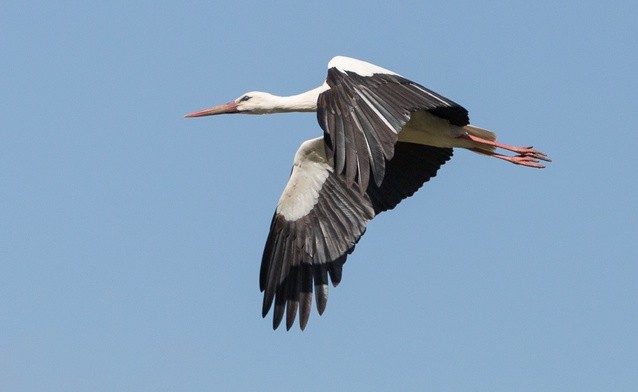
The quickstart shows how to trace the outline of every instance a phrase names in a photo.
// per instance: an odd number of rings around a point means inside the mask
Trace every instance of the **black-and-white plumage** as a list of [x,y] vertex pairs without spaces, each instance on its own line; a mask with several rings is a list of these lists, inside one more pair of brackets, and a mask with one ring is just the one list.
[[297,152],[290,179],[283,193],[272,221],[262,260],[260,276],[260,289],[265,292],[263,307],[264,317],[275,302],[273,326],[277,327],[282,319],[286,306],[286,327],[290,329],[299,307],[301,329],[305,327],[310,313],[313,289],[319,314],[324,312],[328,294],[328,276],[335,286],[340,282],[343,263],[365,230],[367,222],[380,212],[393,208],[403,199],[412,195],[422,184],[435,175],[440,166],[452,156],[452,149],[399,142],[396,146],[397,156],[386,165],[387,179],[379,186],[371,182],[365,192],[361,192],[357,182],[348,187],[346,178],[336,172],[327,160],[323,139],[317,138],[303,143]]
[[415,111],[426,111],[447,120],[452,124],[461,127],[469,124],[468,111],[454,102],[433,92],[422,86],[382,68],[371,68],[368,74],[361,75],[353,71],[338,69],[337,65],[345,60],[338,56],[330,62],[326,84],[330,87],[319,95],[317,115],[320,126],[326,133],[327,154],[334,158],[335,171],[345,175],[349,185],[358,177],[358,182],[365,188],[368,183],[371,171],[376,184],[380,185],[384,176],[385,161],[393,159],[395,145],[399,134]]
[[[264,317],[274,305],[273,327],[277,328],[285,314],[287,330],[291,327],[298,313],[302,330],[306,326],[312,305],[313,291],[318,312],[323,313],[327,300],[329,280],[336,286],[341,280],[343,264],[364,232],[368,221],[381,212],[395,207],[400,201],[416,192],[452,155],[452,148],[459,147],[521,165],[540,168],[539,160],[549,161],[546,155],[530,147],[514,147],[497,142],[495,133],[469,125],[468,111],[454,102],[393,72],[366,62],[339,56],[330,60],[327,80],[319,87],[299,95],[282,97],[260,92],[249,92],[228,103],[185,115],[191,117],[230,113],[263,114],[294,111],[307,112],[316,111],[319,124],[324,131],[324,137],[305,141],[297,152],[289,181],[277,205],[264,250],[260,274],[260,290],[264,292],[262,312]],[[496,147],[517,153],[510,157],[496,152]]]

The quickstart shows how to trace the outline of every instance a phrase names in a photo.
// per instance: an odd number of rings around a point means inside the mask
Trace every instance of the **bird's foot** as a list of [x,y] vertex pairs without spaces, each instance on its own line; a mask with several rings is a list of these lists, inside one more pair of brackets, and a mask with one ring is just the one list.
[[520,147],[506,146],[512,148],[508,150],[518,153],[518,157],[526,158],[530,158],[536,160],[540,160],[548,162],[551,162],[551,159],[548,158],[546,154],[540,151],[533,149],[533,146],[527,147]]
[[[484,148],[478,147],[473,149],[474,151],[507,161],[519,165],[537,168],[544,168],[545,166],[541,165],[540,161],[552,162],[551,161],[546,154],[533,148],[532,146],[524,147],[513,146],[494,141],[484,139],[466,133],[466,137],[474,141],[483,145],[493,147],[491,148]],[[515,156],[509,156],[490,151],[494,148],[499,148],[519,154]]]
[[515,164],[529,167],[538,168],[544,168],[545,166],[540,164],[539,159],[550,161],[547,159],[539,158],[535,156],[529,155],[505,156],[506,155],[495,154],[495,157],[500,158]]

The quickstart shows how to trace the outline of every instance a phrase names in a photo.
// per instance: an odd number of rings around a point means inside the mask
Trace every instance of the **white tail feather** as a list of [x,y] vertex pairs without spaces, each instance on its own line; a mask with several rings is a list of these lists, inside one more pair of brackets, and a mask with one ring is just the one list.
[[[485,140],[492,141],[496,141],[496,134],[488,130],[471,125],[467,125],[463,127],[466,132],[471,135]],[[484,144],[479,142],[475,142],[475,147],[479,150],[483,150],[487,152],[491,152],[495,151],[495,147],[490,145]],[[480,153],[480,151],[472,150],[475,152]]]

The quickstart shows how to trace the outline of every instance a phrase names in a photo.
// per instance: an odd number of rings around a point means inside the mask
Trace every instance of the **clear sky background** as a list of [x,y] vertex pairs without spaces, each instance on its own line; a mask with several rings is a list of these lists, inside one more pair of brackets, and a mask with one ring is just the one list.
[[[638,391],[638,184],[636,170],[638,79],[638,7],[635,1],[426,1],[216,2],[111,1],[99,3],[8,0],[0,10],[0,391],[247,391],[251,390]],[[183,114],[235,98],[245,91],[262,90],[287,96],[318,86],[325,79],[327,63],[334,54],[360,58],[393,70],[465,105],[474,124],[494,130],[505,143],[537,146],[555,161],[545,170],[527,169],[460,150],[422,190],[390,212],[376,218],[346,264],[342,284],[332,290],[324,316],[313,313],[306,331],[271,330],[271,316],[260,318],[259,263],[273,210],[288,176],[298,144],[321,133],[313,113],[185,119]]]

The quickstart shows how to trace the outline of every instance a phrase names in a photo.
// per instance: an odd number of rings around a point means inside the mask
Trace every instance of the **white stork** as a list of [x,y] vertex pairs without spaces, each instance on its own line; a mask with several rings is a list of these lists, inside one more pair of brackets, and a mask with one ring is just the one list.
[[[543,168],[539,161],[550,161],[545,154],[530,147],[515,147],[499,143],[492,132],[470,125],[467,110],[456,103],[391,71],[363,61],[339,56],[329,61],[327,80],[319,87],[298,95],[283,97],[261,92],[249,92],[228,103],[191,113],[184,117],[197,117],[229,113],[264,114],[287,112],[317,112],[317,119],[324,132],[323,137],[305,141],[296,153],[291,175],[276,208],[263,254],[260,272],[260,290],[264,293],[262,316],[266,316],[274,302],[273,329],[277,328],[286,312],[286,328],[290,330],[299,308],[300,329],[305,329],[310,313],[314,288],[317,311],[322,314],[327,303],[329,277],[334,287],[341,281],[343,264],[364,232],[368,221],[381,212],[393,208],[403,199],[413,195],[452,155],[452,148],[459,147],[528,167]],[[496,147],[516,153],[510,157],[496,152]]]

